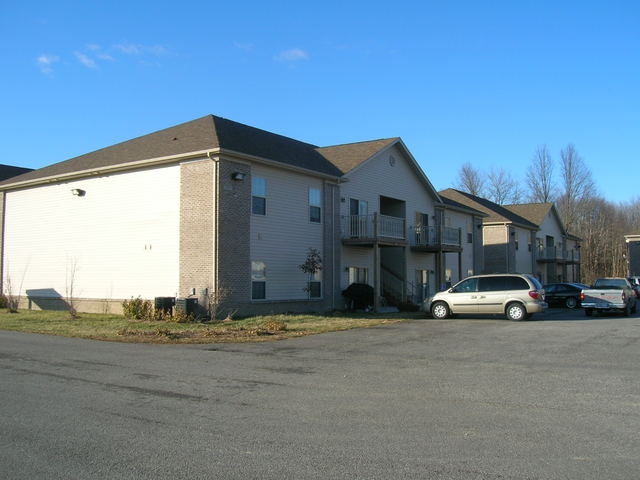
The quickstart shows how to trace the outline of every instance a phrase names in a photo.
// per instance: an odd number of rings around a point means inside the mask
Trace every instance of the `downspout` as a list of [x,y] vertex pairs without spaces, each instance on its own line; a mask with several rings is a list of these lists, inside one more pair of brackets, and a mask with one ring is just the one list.
[[[219,232],[218,224],[219,218],[218,211],[219,213],[219,194],[220,190],[219,165],[219,161],[215,159],[211,151],[207,151],[207,157],[213,162],[214,168],[213,174],[214,178],[213,184],[216,191],[212,192],[213,200],[212,198],[213,212],[210,213],[214,216],[213,226],[214,225],[215,231]],[[212,270],[213,278],[211,280],[212,285],[211,286],[212,291],[216,292],[218,291],[219,265],[219,243],[217,237],[217,233],[215,233],[212,237],[214,243],[213,248],[213,255],[214,267]]]
[[4,265],[5,231],[6,203],[6,192],[0,192],[0,194],[2,197],[1,201],[2,215],[0,219],[0,293],[4,291]]
[[336,228],[335,222],[336,224],[335,206],[337,185],[332,185],[332,199],[331,197],[332,205],[332,221],[331,238],[333,267],[332,268],[332,284],[331,301],[332,311],[336,309],[336,278],[337,274],[338,264],[336,256],[336,240],[335,236]]

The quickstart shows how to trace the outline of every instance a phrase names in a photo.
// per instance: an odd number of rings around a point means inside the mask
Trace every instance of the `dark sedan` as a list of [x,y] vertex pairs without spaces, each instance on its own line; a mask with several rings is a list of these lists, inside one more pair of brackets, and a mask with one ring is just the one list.
[[578,283],[552,283],[544,286],[545,294],[545,301],[551,306],[561,306],[574,309],[580,305],[580,294],[582,289],[589,288],[589,286]]

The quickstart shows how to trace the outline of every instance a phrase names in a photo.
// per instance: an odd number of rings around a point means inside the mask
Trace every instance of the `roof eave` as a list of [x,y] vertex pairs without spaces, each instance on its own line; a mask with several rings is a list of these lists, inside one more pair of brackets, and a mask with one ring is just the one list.
[[140,160],[102,167],[93,168],[76,171],[10,183],[0,186],[0,191],[5,191],[67,181],[119,172],[129,170],[175,163],[182,160],[190,160],[198,158],[211,156],[219,152],[220,148],[209,149],[156,158]]

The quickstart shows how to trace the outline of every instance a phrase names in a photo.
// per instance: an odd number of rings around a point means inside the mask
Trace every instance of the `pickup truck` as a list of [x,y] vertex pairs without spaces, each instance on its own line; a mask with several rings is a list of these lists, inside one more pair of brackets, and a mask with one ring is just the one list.
[[583,289],[581,293],[581,305],[585,312],[585,316],[591,316],[594,310],[599,312],[616,311],[622,312],[626,316],[636,312],[636,295],[629,281],[625,278],[599,278],[594,283],[591,288]]

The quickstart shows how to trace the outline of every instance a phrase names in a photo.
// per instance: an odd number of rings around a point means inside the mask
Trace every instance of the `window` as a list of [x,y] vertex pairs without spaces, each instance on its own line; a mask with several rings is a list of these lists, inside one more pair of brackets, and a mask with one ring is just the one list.
[[321,193],[320,189],[314,188],[309,188],[309,221],[315,223],[321,223]]
[[481,277],[478,291],[494,291],[517,290],[525,290],[529,289],[529,285],[523,278],[514,276],[497,276],[493,277]]
[[455,287],[455,292],[476,292],[478,288],[478,278],[470,278],[458,283]]
[[266,188],[266,181],[263,177],[252,176],[252,213],[256,215],[266,215],[266,197],[267,193]]
[[309,298],[321,298],[321,271],[317,271],[319,272],[314,273],[311,279],[310,279],[308,287],[309,291]]
[[266,299],[266,266],[264,262],[256,261],[252,261],[252,271],[251,275],[252,283],[252,300],[257,300]]
[[368,269],[363,267],[348,267],[348,273],[349,277],[348,282],[350,284],[355,283],[359,283],[368,284]]

